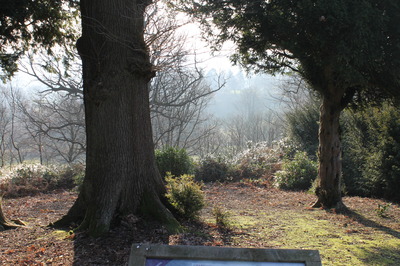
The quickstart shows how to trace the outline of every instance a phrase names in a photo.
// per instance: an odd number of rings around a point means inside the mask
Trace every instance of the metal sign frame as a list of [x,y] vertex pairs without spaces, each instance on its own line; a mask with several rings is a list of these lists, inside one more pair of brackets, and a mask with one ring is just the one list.
[[146,260],[148,265],[155,265],[149,263],[156,260],[160,262],[158,265],[205,265],[209,266],[218,265],[229,265],[230,262],[235,262],[230,264],[252,266],[264,265],[289,266],[293,265],[318,266],[322,265],[318,250],[282,249],[262,249],[221,247],[205,246],[175,246],[151,244],[133,244],[132,246],[128,265],[133,266],[146,266]]

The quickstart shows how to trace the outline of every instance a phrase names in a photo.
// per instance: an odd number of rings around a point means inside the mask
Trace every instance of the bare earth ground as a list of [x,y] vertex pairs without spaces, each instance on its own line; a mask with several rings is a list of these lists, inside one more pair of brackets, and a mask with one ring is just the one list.
[[[65,214],[76,198],[77,194],[73,192],[59,191],[52,194],[42,194],[31,197],[12,199],[4,199],[3,206],[6,217],[13,219],[19,219],[28,223],[28,227],[0,232],[0,265],[126,265],[132,243],[161,243],[175,245],[200,245],[295,249],[319,249],[323,265],[400,265],[400,207],[394,204],[385,212],[386,218],[379,217],[376,212],[378,204],[385,205],[384,201],[373,199],[354,197],[347,197],[343,200],[350,210],[344,214],[336,214],[334,210],[329,211],[308,208],[309,204],[315,200],[314,196],[300,192],[288,192],[255,186],[250,183],[210,184],[205,187],[207,205],[202,214],[200,223],[187,223],[185,233],[170,236],[165,229],[155,224],[148,223],[137,217],[127,217],[123,223],[117,226],[106,236],[97,239],[89,237],[83,233],[74,233],[45,227],[51,222],[56,220]],[[221,229],[216,226],[212,210],[214,206],[229,212],[230,229]]]

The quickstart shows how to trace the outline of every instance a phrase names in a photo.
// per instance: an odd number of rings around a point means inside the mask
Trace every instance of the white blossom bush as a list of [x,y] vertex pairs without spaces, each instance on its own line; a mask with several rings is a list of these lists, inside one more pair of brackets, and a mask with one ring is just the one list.
[[63,188],[66,189],[70,189],[75,186],[74,179],[83,173],[84,169],[84,165],[52,165],[30,164],[20,164],[15,166],[10,170],[1,170],[0,187],[0,193],[10,197],[23,196],[29,195],[41,192],[46,192],[51,190]]
[[280,169],[280,163],[283,157],[282,150],[277,144],[271,145],[266,142],[260,142],[254,144],[250,142],[248,145],[249,148],[236,155],[233,159],[231,163],[235,166],[236,179],[259,179],[257,178],[271,179],[274,172]]

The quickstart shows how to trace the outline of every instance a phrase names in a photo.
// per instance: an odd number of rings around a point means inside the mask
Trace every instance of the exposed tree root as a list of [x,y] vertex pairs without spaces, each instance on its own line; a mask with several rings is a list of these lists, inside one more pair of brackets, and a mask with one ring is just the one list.
[[311,204],[311,207],[314,208],[320,208],[328,210],[335,210],[335,213],[343,213],[348,211],[348,209],[346,205],[341,201],[338,202],[333,206],[328,207],[323,205],[319,199],[317,201]]
[[322,205],[319,199],[317,201],[311,204],[311,207],[314,208],[321,208],[322,206]]
[[83,221],[86,210],[86,205],[83,198],[83,193],[81,192],[73,205],[69,210],[67,214],[65,215],[60,219],[54,222],[49,224],[49,227],[56,228],[76,227]]
[[25,223],[17,219],[18,220],[8,220],[6,219],[2,209],[2,196],[0,196],[0,231],[8,229],[11,229],[25,226]]
[[[164,225],[167,230],[171,233],[177,233],[183,231],[180,225],[168,208],[165,207],[157,193],[146,191],[143,196],[138,210],[131,213],[139,214],[145,217],[159,222]],[[74,231],[86,231],[93,236],[98,236],[106,232],[100,228],[98,232],[92,228],[90,220],[86,219],[88,209],[83,198],[83,193],[81,192],[78,198],[70,209],[68,213],[59,220],[49,225],[50,227],[57,228],[74,227]],[[114,216],[113,222],[119,222],[114,219],[122,219],[118,216]]]

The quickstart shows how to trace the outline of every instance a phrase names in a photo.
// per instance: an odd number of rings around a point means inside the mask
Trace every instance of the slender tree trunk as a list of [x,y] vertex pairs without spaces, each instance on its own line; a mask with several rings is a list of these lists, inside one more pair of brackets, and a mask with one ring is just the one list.
[[40,161],[40,165],[44,164],[43,163],[43,150],[42,152],[43,147],[41,134],[39,134],[38,139],[39,143],[38,144],[39,157]]
[[99,235],[109,230],[111,222],[122,215],[139,212],[149,214],[174,228],[178,226],[177,222],[161,202],[159,196],[164,190],[161,178],[155,164],[154,149],[150,119],[148,84],[154,74],[149,59],[148,52],[143,39],[143,11],[150,2],[145,0],[81,0],[82,36],[76,44],[82,59],[84,96],[86,123],[87,145],[86,174],[82,190],[76,202],[67,215],[58,224],[74,221],[85,215],[80,229],[88,229],[90,234]]
[[315,207],[332,208],[342,208],[343,206],[341,195],[341,179],[342,171],[341,152],[340,129],[339,119],[342,108],[341,106],[342,94],[340,92],[323,94],[322,103],[320,109],[319,142],[318,157],[319,161],[318,178],[316,192],[318,199],[314,206]]

